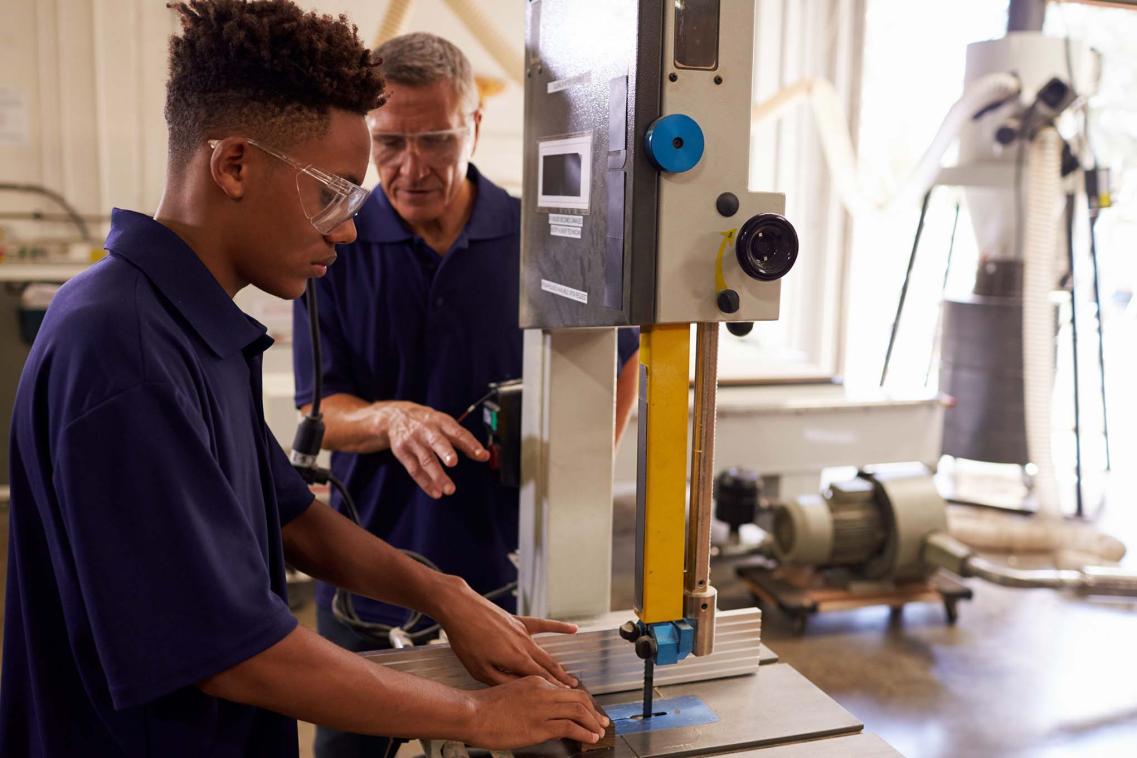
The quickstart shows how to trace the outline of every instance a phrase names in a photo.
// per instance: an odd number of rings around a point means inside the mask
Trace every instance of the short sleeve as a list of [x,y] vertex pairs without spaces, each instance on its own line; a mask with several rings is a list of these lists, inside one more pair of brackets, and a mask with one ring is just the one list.
[[639,337],[640,333],[638,327],[626,327],[618,330],[618,341],[617,345],[618,359],[618,368],[623,368],[626,363],[634,356],[639,349]]
[[52,559],[73,561],[81,601],[72,606],[86,618],[67,620],[72,628],[89,628],[114,706],[119,709],[140,705],[222,671],[270,647],[292,631],[297,622],[271,585],[263,503],[240,503],[211,452],[210,435],[193,405],[167,383],[145,383],[120,393],[71,422],[55,438],[53,481],[69,554]]
[[[351,352],[333,298],[334,292],[322,281],[317,281],[317,305],[320,334],[321,358],[323,369],[323,396],[342,393],[361,395],[353,379]],[[306,294],[293,302],[293,363],[295,382],[294,399],[297,409],[312,402],[314,393],[313,354],[307,306]]]
[[286,454],[266,426],[266,436],[274,485],[282,527],[301,515],[311,504],[315,498],[307,484],[291,464]]

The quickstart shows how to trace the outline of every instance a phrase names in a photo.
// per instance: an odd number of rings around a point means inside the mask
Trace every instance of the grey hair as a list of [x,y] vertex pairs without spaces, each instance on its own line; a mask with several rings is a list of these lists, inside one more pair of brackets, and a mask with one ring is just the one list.
[[443,80],[452,82],[459,100],[471,111],[479,107],[479,96],[469,60],[459,48],[447,40],[429,33],[417,32],[395,37],[385,42],[371,53],[381,59],[381,71],[387,81],[408,86],[427,86]]

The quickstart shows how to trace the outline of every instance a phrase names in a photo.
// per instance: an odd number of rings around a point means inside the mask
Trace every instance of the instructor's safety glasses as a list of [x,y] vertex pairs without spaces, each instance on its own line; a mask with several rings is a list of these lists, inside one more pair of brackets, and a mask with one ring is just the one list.
[[[369,195],[369,191],[342,177],[327,173],[309,164],[304,164],[283,153],[249,138],[245,138],[248,143],[296,169],[296,185],[303,212],[315,229],[323,235],[328,235],[339,226],[355,216]],[[215,149],[220,140],[209,140],[210,149]]]
[[385,166],[399,162],[408,151],[413,152],[428,163],[437,164],[447,164],[457,159],[466,141],[472,133],[472,123],[460,127],[443,130],[406,133],[386,132],[371,132],[374,160],[378,165]]

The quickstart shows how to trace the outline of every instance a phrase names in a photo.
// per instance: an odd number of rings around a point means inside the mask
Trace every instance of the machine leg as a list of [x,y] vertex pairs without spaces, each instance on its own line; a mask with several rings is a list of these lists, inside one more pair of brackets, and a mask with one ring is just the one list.
[[954,626],[958,620],[958,601],[953,598],[944,598],[944,607],[946,620],[949,625]]

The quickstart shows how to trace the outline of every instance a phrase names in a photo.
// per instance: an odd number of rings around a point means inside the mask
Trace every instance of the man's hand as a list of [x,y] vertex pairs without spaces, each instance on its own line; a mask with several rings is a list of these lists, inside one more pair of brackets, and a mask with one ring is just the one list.
[[435,499],[454,493],[455,487],[451,479],[446,475],[444,467],[455,467],[458,462],[456,448],[475,461],[483,462],[489,460],[489,453],[470,432],[449,415],[419,404],[403,401],[381,403],[376,415],[377,431],[387,446],[422,490]]
[[494,687],[468,693],[474,701],[475,718],[474,735],[469,742],[478,747],[493,749],[507,749],[533,745],[552,739],[571,739],[584,743],[596,743],[610,725],[609,720],[597,710],[588,692],[553,686],[540,677],[531,676]]
[[578,629],[575,625],[557,621],[512,615],[475,592],[462,581],[448,600],[439,604],[440,610],[434,616],[446,631],[452,649],[472,676],[481,682],[492,685],[502,684],[522,677],[538,676],[562,688],[576,687],[577,683],[552,656],[535,643],[531,635],[546,632],[573,634]]

